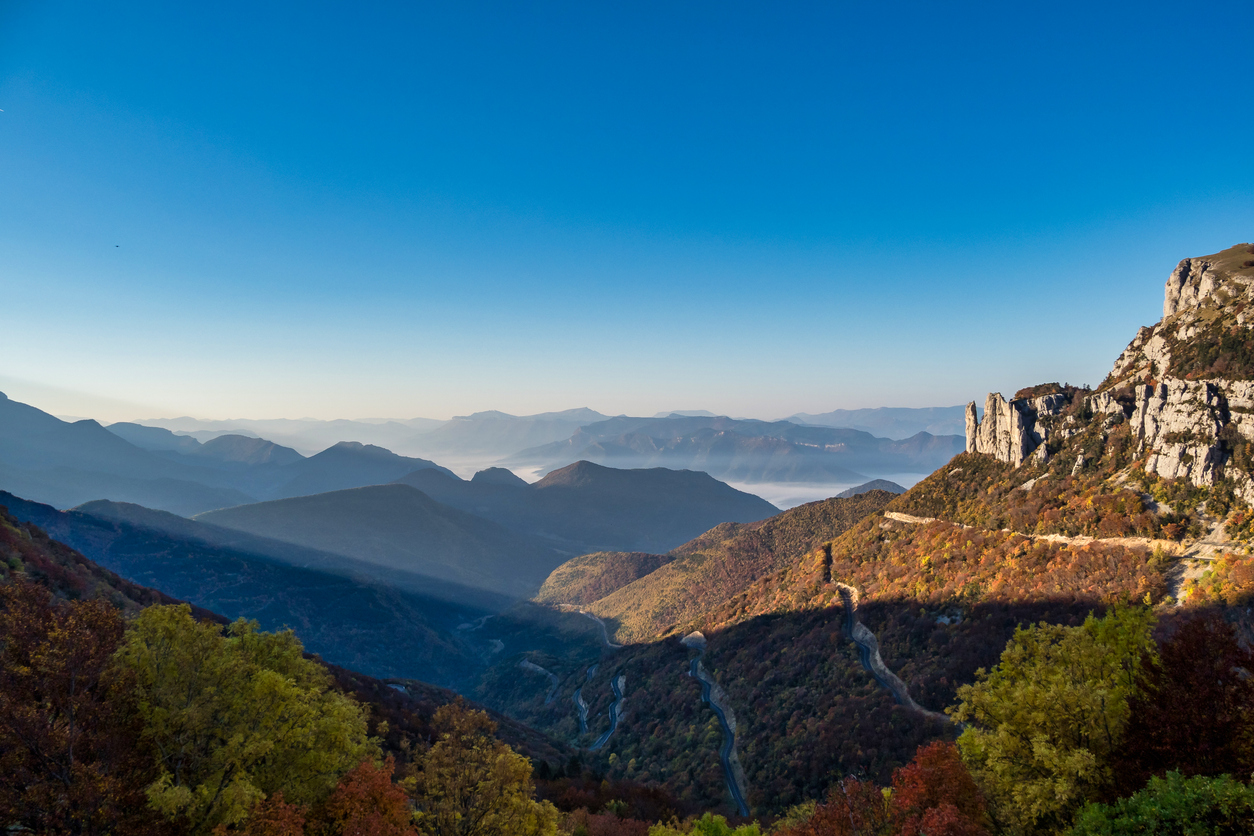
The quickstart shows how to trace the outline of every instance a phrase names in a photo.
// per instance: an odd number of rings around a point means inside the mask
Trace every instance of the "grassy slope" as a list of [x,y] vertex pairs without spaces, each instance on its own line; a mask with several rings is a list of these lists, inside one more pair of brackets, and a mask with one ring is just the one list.
[[[1016,626],[1041,620],[1073,624],[1117,599],[1165,601],[1173,559],[1148,539],[1198,529],[1197,504],[1209,498],[1216,509],[1232,501],[1217,492],[1151,479],[1139,484],[1127,429],[1098,423],[1074,437],[1047,468],[1015,470],[986,457],[962,455],[886,508],[941,520],[926,524],[901,523],[876,510],[814,548],[805,548],[724,598],[693,610],[675,633],[700,628],[710,640],[705,663],[727,690],[740,724],[740,755],[748,775],[750,802],[762,813],[822,794],[834,776],[855,771],[883,780],[910,757],[918,743],[954,732],[894,705],[861,668],[843,627],[843,614],[834,581],[852,584],[862,592],[859,617],[877,634],[886,663],[904,679],[918,703],[935,711],[952,704],[957,686],[973,679],[977,668],[992,666]],[[688,653],[672,638],[626,648],[603,661],[584,692],[590,704],[605,703],[609,680],[620,672],[628,676],[628,717],[603,756],[612,776],[665,782],[684,798],[708,805],[727,803],[715,755],[719,738],[710,712],[700,705],[695,683],[686,676]],[[570,696],[584,680],[576,671],[565,679],[553,705],[541,709],[533,695],[512,708],[544,727],[570,728]],[[688,549],[699,556],[714,543],[741,542],[744,550],[726,561],[731,564],[751,549],[743,539],[753,528],[726,527]],[[1094,542],[1055,542],[1031,534],[1097,535]],[[646,578],[672,573],[684,560],[678,557]],[[638,580],[592,606],[599,613],[606,602],[642,583]],[[1072,477],[1071,469],[1080,450],[1089,463]],[[778,533],[806,531],[800,520]],[[1157,509],[1143,489],[1163,503]],[[1028,491],[1020,486],[1043,475]]]

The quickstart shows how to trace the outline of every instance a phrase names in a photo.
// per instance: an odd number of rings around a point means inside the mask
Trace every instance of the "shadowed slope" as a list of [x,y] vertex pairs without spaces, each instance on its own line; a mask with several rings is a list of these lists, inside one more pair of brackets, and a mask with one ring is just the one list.
[[468,482],[430,470],[409,474],[400,481],[418,488],[440,502],[486,518],[516,530],[552,539],[573,551],[666,551],[725,521],[752,522],[777,514],[779,510],[761,498],[732,488],[704,473],[664,469],[620,470],[582,461],[553,472],[532,486],[500,469],[483,470]]
[[525,597],[534,594],[550,571],[565,557],[537,540],[436,502],[412,486],[393,484],[338,491],[229,508],[198,516],[197,520],[319,550],[331,552],[408,573],[420,574],[510,596]]

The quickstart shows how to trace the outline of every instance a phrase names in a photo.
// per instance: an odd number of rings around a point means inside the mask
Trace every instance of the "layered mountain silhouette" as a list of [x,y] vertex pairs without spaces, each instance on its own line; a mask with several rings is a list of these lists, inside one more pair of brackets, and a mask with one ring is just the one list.
[[407,475],[400,481],[417,488],[440,502],[525,533],[557,541],[565,549],[577,551],[665,551],[722,522],[752,522],[777,514],[779,509],[756,496],[734,489],[702,472],[661,469],[619,470],[581,461],[553,472],[532,486],[500,467],[481,471],[467,482],[430,468]]
[[502,457],[524,449],[565,439],[583,426],[605,420],[607,416],[587,408],[559,411],[526,416],[514,416],[500,411],[487,411],[453,418],[414,441],[426,455],[438,455],[442,453],[460,456],[471,455]]
[[905,408],[884,407],[846,410],[839,409],[817,414],[798,413],[785,420],[801,424],[860,430],[878,436],[893,439],[905,439],[922,432],[934,435],[961,435],[965,433],[964,407],[960,405],[945,407]]
[[135,446],[90,419],[69,423],[0,394],[0,488],[63,508],[106,496],[185,514],[249,501],[253,498],[233,484],[231,477],[206,467],[177,462]]
[[[0,504],[19,520],[40,526],[51,536],[125,578],[231,618],[257,619],[264,629],[294,628],[308,649],[331,661],[372,675],[413,677],[450,686],[466,676],[476,663],[455,639],[456,625],[494,610],[370,581],[367,573],[342,558],[256,537],[247,538],[169,514],[118,503],[95,503],[66,512],[0,492]],[[481,595],[484,604],[499,606],[501,601]]]
[[673,414],[664,418],[613,418],[582,427],[568,439],[522,451],[509,459],[512,463],[558,467],[580,459],[621,468],[664,467],[704,471],[719,479],[738,482],[778,482],[855,483],[869,480],[865,474],[928,473],[963,449],[964,439],[959,436],[936,436],[923,432],[899,441],[876,437],[858,430],[803,426],[784,421],[774,422]]
[[[392,420],[366,421],[359,420],[275,419],[249,419],[207,420],[184,417],[164,419],[145,419],[135,424],[171,432],[203,442],[219,436],[231,434],[262,437],[293,448],[306,455],[311,455],[341,441],[352,441],[380,446],[409,455],[419,452],[413,440],[444,423],[440,420],[419,418],[398,421]],[[112,430],[123,425],[114,424],[108,427]]]
[[439,468],[430,460],[401,456],[380,447],[343,441],[307,459],[295,450],[266,440],[239,435],[224,435],[202,443],[160,429],[127,424],[108,429],[91,420],[67,422],[0,394],[0,488],[30,499],[67,509],[98,498],[122,501],[188,516],[205,511],[263,500],[386,483],[423,468]]
[[516,598],[531,595],[553,568],[569,557],[542,540],[437,502],[421,491],[404,483],[373,486],[238,506],[199,515],[195,520],[284,542],[347,556],[396,572],[423,575]]

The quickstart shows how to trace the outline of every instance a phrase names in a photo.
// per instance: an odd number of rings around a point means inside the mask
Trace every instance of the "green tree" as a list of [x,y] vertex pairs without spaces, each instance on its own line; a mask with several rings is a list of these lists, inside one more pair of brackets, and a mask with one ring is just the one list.
[[365,760],[379,757],[378,749],[367,738],[365,712],[355,701],[331,689],[328,675],[319,665],[303,658],[301,645],[291,632],[258,633],[255,622],[236,621],[224,636],[219,625],[195,622],[187,605],[149,607],[136,619],[117,655],[118,663],[133,674],[144,735],[157,751],[160,775],[146,790],[151,806],[195,834],[242,821],[256,802],[281,789],[291,804],[306,805],[327,795],[344,773]]
[[672,823],[672,825],[657,824],[649,829],[648,836],[763,836],[757,822],[733,828],[724,817],[707,812],[699,819],[692,822],[686,829],[682,826]]
[[548,802],[535,802],[531,763],[493,736],[497,727],[484,712],[470,709],[460,701],[438,708],[432,720],[437,739],[422,759],[414,784],[414,799],[417,812],[418,831],[429,836],[553,836],[557,833],[558,811]]
[[1152,777],[1146,788],[1129,797],[1108,805],[1091,803],[1080,812],[1070,836],[1247,836],[1254,831],[1254,789],[1227,776],[1186,778],[1177,772],[1169,772],[1165,778]]
[[1150,634],[1155,618],[1147,608],[1116,606],[1102,619],[1091,615],[1079,628],[1043,624],[1017,630],[992,672],[977,671],[977,682],[958,689],[959,704],[952,712],[955,720],[968,726],[957,742],[962,756],[991,803],[994,819],[1013,832],[1029,834],[1065,829],[1078,809],[1111,780],[1110,761],[1128,717],[1128,699],[1137,689],[1137,674],[1145,657],[1155,653]]

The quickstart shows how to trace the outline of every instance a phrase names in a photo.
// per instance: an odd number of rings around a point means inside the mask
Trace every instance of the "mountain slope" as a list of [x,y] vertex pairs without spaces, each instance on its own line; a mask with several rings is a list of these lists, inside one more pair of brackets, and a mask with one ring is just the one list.
[[423,575],[513,597],[528,597],[565,557],[540,541],[439,503],[409,485],[391,484],[318,494],[236,507],[199,515],[196,520],[265,537],[346,556],[406,573]]
[[[0,585],[19,577],[46,587],[59,599],[97,598],[107,600],[129,616],[150,605],[181,603],[163,592],[128,581],[63,543],[51,538],[41,527],[13,516],[0,504]],[[437,707],[461,698],[451,691],[412,679],[392,678],[388,681],[324,662],[337,688],[354,697],[368,708],[371,733],[377,735],[385,751],[402,759],[430,739],[432,717]],[[573,754],[566,746],[493,711],[500,738],[522,753],[552,765],[561,765]],[[192,604],[192,613],[198,620],[227,624],[228,618]],[[26,503],[56,517],[71,517],[47,506]],[[3,500],[17,505],[26,501],[6,495]]]
[[[850,499],[832,499],[803,505],[754,524],[725,523],[661,557],[607,553],[583,556],[560,566],[549,576],[536,599],[555,604],[576,604],[605,619],[616,642],[647,641],[677,632],[687,632],[691,621],[743,591],[759,579],[776,572],[823,543],[834,538],[861,519],[885,507],[894,496],[884,491],[871,491]],[[594,589],[602,596],[589,601],[589,592]]]
[[94,515],[87,510],[63,511],[0,493],[0,501],[16,519],[36,525],[122,577],[229,617],[257,619],[264,629],[292,628],[310,652],[321,654],[327,660],[371,675],[415,678],[443,685],[454,685],[465,679],[479,664],[454,637],[456,625],[489,612],[334,573],[284,564],[254,551],[214,545],[197,536],[197,523],[173,516],[187,529],[183,536],[121,518],[142,519],[155,513],[140,509],[98,508],[102,511],[120,510],[112,518]]
[[398,481],[418,488],[440,502],[497,522],[515,530],[547,538],[572,551],[665,551],[724,521],[752,522],[778,513],[778,509],[756,496],[733,489],[704,473],[663,469],[620,470],[579,461],[529,485],[503,469],[483,470],[468,482],[428,470],[410,474]]

